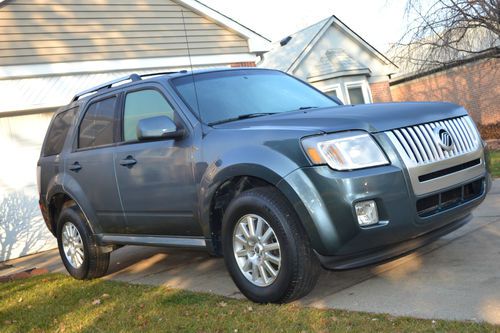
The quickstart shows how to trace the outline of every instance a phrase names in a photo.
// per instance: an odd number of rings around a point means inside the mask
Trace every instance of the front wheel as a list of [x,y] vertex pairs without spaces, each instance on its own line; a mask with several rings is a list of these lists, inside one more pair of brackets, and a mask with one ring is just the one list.
[[309,293],[316,283],[319,273],[319,264],[297,216],[287,201],[276,189],[269,187],[247,190],[237,196],[230,204],[224,215],[222,241],[225,263],[234,282],[246,297],[256,302],[263,303],[280,303],[289,302],[304,296]]

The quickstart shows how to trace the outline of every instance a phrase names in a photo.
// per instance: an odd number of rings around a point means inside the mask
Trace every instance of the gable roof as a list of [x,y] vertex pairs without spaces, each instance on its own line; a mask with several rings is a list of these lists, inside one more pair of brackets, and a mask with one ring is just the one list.
[[376,49],[357,34],[334,15],[331,16],[316,23],[291,35],[290,41],[285,45],[281,47],[280,42],[273,43],[272,48],[269,52],[265,54],[263,61],[257,64],[262,67],[269,67],[279,69],[286,72],[293,72],[309,53],[313,47],[321,38],[330,27],[335,24],[347,34],[362,45],[383,62],[397,67],[390,59]]
[[296,62],[304,57],[305,52],[308,47],[312,47],[312,41],[316,39],[322,29],[324,29],[330,18],[327,18],[319,22],[303,29],[289,36],[292,37],[285,46],[281,46],[279,42],[274,42],[270,51],[264,55],[264,59],[258,66],[267,67],[278,69],[285,72],[292,71],[291,67]]
[[171,71],[189,68],[226,67],[233,63],[254,62],[257,55],[270,49],[270,41],[254,31],[196,0],[93,0],[89,1],[33,0],[0,0],[0,86],[3,98],[0,104],[0,117],[7,115],[37,112],[43,109],[49,110],[67,103],[74,93],[132,72],[142,73]]
[[214,20],[218,23],[240,34],[248,39],[250,52],[260,53],[268,51],[270,47],[270,40],[260,34],[236,21],[216,10],[204,4],[197,0],[173,0]]
[[[230,62],[255,61],[256,56],[270,49],[270,41],[257,33],[196,0],[122,0],[118,2],[111,0],[95,0],[88,2],[49,0],[7,0],[0,3],[0,48],[0,79],[46,75],[50,76],[74,73],[103,72],[113,70],[166,67],[188,65],[196,62],[202,65],[210,65],[222,63],[224,58],[238,59]],[[161,66],[148,64],[161,59]],[[121,63],[121,68],[115,68],[116,63]]]

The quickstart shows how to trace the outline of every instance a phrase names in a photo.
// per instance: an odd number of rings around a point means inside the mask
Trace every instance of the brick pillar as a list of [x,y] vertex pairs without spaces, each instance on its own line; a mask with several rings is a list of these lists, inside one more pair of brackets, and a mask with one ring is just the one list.
[[389,84],[389,81],[384,81],[382,82],[370,83],[370,88],[372,96],[373,102],[391,102],[393,101],[391,92]]

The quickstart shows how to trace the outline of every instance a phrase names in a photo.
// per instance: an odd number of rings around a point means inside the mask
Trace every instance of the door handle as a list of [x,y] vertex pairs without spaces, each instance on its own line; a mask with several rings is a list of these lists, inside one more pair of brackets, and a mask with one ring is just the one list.
[[133,157],[129,155],[124,159],[120,160],[120,165],[130,167],[136,164],[137,162]]
[[82,168],[80,164],[79,165],[79,161],[78,163],[77,161],[73,163],[69,168],[69,170],[77,172],[78,171]]

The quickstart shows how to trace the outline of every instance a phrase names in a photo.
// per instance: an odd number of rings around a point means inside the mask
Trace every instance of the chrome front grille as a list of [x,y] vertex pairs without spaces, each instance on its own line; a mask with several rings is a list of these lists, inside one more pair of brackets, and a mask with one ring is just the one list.
[[[483,150],[480,137],[470,117],[464,116],[456,118],[410,126],[384,132],[397,150],[407,169],[414,193],[418,196],[436,192],[462,183],[468,180],[472,180],[484,176],[485,167]],[[448,147],[449,141],[450,136],[453,144]]]
[[[480,139],[470,117],[464,116],[462,117],[427,123],[393,130],[386,132],[407,164],[420,165],[432,163],[466,154],[477,150],[480,144]],[[454,143],[451,149],[447,150],[443,148],[437,135],[435,129],[440,128],[447,130]]]

